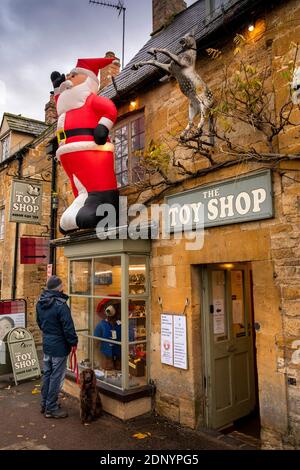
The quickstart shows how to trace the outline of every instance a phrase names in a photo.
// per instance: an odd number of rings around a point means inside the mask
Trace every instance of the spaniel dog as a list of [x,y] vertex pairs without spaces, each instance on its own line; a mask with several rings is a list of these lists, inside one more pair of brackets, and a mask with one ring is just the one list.
[[102,409],[100,395],[96,387],[96,377],[94,371],[91,369],[84,369],[80,374],[80,416],[82,424],[91,422],[99,417],[101,413]]

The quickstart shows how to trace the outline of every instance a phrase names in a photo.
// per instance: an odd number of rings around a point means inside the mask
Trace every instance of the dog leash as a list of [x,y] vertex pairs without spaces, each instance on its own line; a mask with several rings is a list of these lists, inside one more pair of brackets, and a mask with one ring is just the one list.
[[77,360],[76,349],[72,347],[71,353],[70,356],[70,368],[73,373],[75,373],[76,380],[76,384],[79,384],[79,373],[78,364]]

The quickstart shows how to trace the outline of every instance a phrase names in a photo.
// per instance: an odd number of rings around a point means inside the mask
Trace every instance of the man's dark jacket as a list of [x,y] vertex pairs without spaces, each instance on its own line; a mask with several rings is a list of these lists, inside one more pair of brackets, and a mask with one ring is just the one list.
[[37,323],[43,334],[43,350],[45,354],[55,357],[60,357],[67,356],[70,352],[72,346],[76,346],[78,342],[78,338],[75,329],[69,306],[67,305],[68,295],[58,291],[45,289],[41,295],[36,307],[36,314]]

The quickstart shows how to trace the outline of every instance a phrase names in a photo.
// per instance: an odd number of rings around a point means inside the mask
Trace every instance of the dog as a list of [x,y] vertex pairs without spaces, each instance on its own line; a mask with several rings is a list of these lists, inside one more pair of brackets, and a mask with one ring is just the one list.
[[100,395],[96,387],[96,378],[95,374],[93,370],[89,368],[90,369],[84,369],[80,374],[80,417],[82,424],[90,423],[100,417],[102,411],[102,407]]
[[[197,55],[197,47],[195,38],[193,33],[188,33],[179,41],[182,48],[181,52],[177,55],[165,49],[153,48],[148,51],[155,59],[134,63],[131,69],[136,70],[145,65],[151,65],[165,71],[170,77],[174,77],[177,81],[181,91],[189,100],[189,123],[181,134],[181,139],[186,139],[193,127],[195,117],[199,115],[200,119],[197,128],[197,133],[201,136],[208,110],[214,105],[214,98],[212,92],[204,81],[195,70],[196,59]],[[158,52],[172,60],[168,63],[162,63],[157,60]]]

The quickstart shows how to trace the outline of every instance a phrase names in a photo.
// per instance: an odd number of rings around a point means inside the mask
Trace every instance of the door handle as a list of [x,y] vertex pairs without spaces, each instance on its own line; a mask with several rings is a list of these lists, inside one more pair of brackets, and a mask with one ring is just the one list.
[[233,353],[234,352],[237,350],[237,347],[236,347],[232,345],[227,348],[227,352]]

